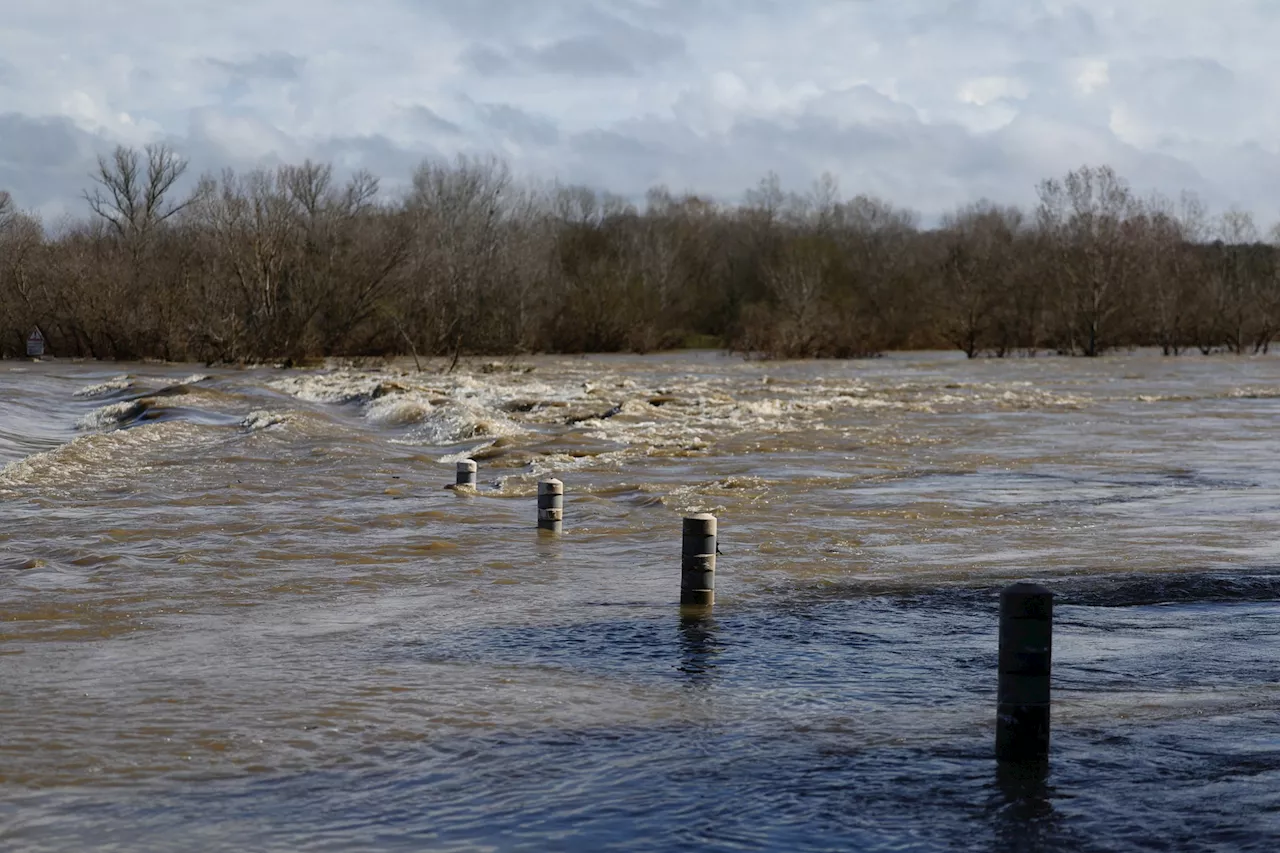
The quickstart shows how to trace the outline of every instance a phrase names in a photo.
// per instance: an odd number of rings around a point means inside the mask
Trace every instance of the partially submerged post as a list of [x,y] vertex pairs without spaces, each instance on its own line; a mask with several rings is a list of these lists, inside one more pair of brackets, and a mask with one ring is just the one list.
[[468,459],[457,463],[456,468],[456,486],[467,486],[475,488],[477,484],[477,465],[475,461]]
[[1050,695],[1053,593],[1041,586],[1024,582],[1005,587],[1000,596],[998,708],[996,744],[997,760],[1005,762],[1034,762],[1047,760],[1050,737]]
[[558,533],[562,530],[564,485],[560,480],[552,478],[538,482],[537,509],[537,529]]
[[714,595],[717,542],[717,518],[711,514],[703,513],[685,517],[683,521],[681,590],[681,605],[706,607],[714,604]]

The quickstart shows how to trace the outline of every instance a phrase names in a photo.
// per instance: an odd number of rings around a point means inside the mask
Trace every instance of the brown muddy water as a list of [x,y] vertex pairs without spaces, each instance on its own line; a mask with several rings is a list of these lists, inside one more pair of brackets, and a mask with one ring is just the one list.
[[[1280,359],[1129,356],[966,361],[950,354],[903,354],[872,361],[759,363],[708,353],[465,364],[453,374],[394,369],[204,370],[176,366],[0,363],[0,848],[7,850],[1274,850],[1280,842]],[[993,762],[997,590],[1015,578],[1036,578],[1056,591],[1053,760],[1047,778],[1009,778]],[[711,510],[720,516],[718,603],[710,618],[681,617],[678,607],[680,515]],[[566,482],[565,533],[556,539],[534,530],[536,481],[550,474]],[[478,493],[447,491],[457,459],[480,460]]]

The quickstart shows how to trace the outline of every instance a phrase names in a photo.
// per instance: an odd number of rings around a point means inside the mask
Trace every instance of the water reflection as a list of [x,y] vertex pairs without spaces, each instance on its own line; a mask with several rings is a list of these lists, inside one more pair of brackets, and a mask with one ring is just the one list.
[[1060,834],[1059,818],[1051,803],[1051,789],[1048,784],[1049,764],[1046,760],[1026,763],[997,762],[994,794],[992,802],[994,822],[995,850],[1016,853],[1061,849],[1056,843]]
[[537,528],[535,532],[535,553],[542,560],[559,560],[563,555],[563,539],[561,531],[553,531]]
[[704,687],[708,686],[714,676],[717,658],[722,650],[718,642],[719,625],[708,608],[681,608],[678,627],[680,650],[680,671],[688,675],[690,685]]

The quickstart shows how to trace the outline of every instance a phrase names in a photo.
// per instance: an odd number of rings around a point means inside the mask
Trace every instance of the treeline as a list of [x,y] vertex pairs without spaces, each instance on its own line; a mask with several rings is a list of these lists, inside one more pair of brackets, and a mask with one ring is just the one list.
[[223,363],[336,355],[441,355],[648,350],[709,344],[763,357],[850,357],[908,348],[958,347],[970,356],[1049,352],[1094,356],[1116,347],[1156,345],[1172,356],[1184,351],[1266,352],[1280,325],[1280,255],[1245,212],[1212,216],[1194,199],[1139,198],[1110,168],[1086,167],[1041,184],[1033,211],[981,202],[956,211],[926,230],[913,212],[872,197],[843,198],[828,175],[804,193],[786,192],[772,174],[734,207],[656,187],[641,208],[581,185],[541,187],[518,182],[500,160],[470,158],[422,164],[408,190],[390,199],[366,172],[339,182],[331,166],[312,163],[202,177],[190,193],[177,190],[189,164],[167,146],[151,146],[102,157],[85,196],[89,215],[51,229],[0,194],[0,356],[21,355],[30,329],[41,328],[54,355],[120,359],[155,358]]

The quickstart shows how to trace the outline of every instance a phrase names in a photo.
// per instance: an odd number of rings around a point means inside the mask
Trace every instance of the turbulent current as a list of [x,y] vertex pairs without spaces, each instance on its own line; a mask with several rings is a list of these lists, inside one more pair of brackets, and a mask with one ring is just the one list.
[[[1280,831],[1280,358],[1126,356],[971,361],[936,352],[850,362],[752,362],[711,353],[464,363],[451,372],[405,364],[301,370],[49,362],[0,363],[0,848],[7,850],[1276,850]],[[1053,743],[1048,776],[1002,772],[993,760],[998,589],[1026,577],[1055,591]],[[703,617],[679,612],[680,517],[714,511],[720,527],[716,609]],[[564,534],[535,530],[537,480],[554,475],[566,483]],[[457,460],[479,461],[479,489],[449,490]]]

